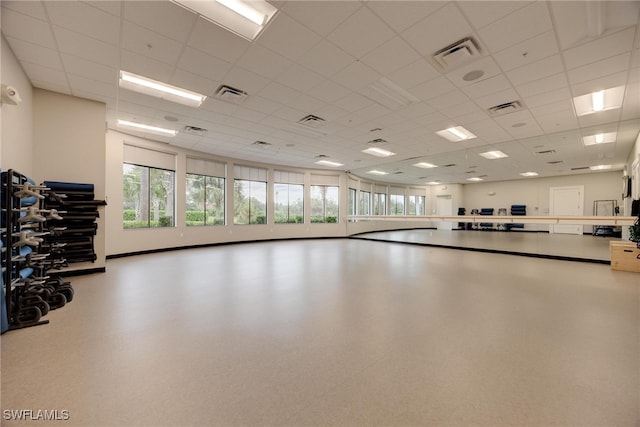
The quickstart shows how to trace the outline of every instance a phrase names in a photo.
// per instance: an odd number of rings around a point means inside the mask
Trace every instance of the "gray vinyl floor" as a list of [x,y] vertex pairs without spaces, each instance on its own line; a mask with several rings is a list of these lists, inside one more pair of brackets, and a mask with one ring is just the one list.
[[73,278],[75,301],[47,316],[51,324],[6,333],[2,337],[2,411],[22,409],[69,411],[69,421],[46,422],[3,421],[6,426],[476,426],[637,426],[640,421],[640,274],[615,271],[604,265],[349,239],[325,239],[241,244],[138,256],[107,261],[107,272]]
[[610,241],[620,241],[621,238],[588,235],[562,234],[555,234],[532,232],[522,232],[514,231],[510,232],[471,230],[452,230],[415,229],[411,230],[386,231],[365,233],[355,237],[365,239],[451,247],[478,249],[484,250],[556,257],[595,261],[610,261]]

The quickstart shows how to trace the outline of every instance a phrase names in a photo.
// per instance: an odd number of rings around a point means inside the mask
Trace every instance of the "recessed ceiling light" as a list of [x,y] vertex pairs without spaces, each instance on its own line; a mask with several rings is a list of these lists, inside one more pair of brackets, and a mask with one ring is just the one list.
[[328,160],[319,160],[314,163],[321,165],[335,167],[343,166],[343,164],[341,163],[336,162]]
[[387,157],[395,155],[396,153],[377,147],[372,147],[361,151],[362,152],[379,157]]
[[508,155],[500,151],[496,150],[494,151],[490,151],[482,153],[479,153],[479,155],[485,158],[490,159],[495,159],[504,158],[508,157]]
[[583,142],[585,146],[616,142],[617,132],[610,132],[608,133],[601,133],[593,135],[590,135],[583,137]]
[[383,171],[375,170],[370,170],[372,171],[368,171],[368,173],[376,175],[387,175],[388,173]]
[[464,140],[476,138],[476,136],[465,128],[461,126],[455,126],[457,127],[452,127],[442,130],[435,132],[440,136],[450,141],[456,142]]
[[573,99],[574,104],[577,116],[582,116],[612,109],[621,108],[624,95],[625,86],[619,86],[617,87],[611,88],[575,97]]
[[171,0],[175,3],[200,15],[204,18],[250,41],[254,40],[266,26],[270,20],[274,17],[278,9],[266,1],[262,0],[253,0],[249,1],[235,0],[220,0],[212,1],[190,0]]
[[165,120],[172,122],[177,122],[178,120],[179,119],[173,116],[166,115],[165,117],[164,115]]
[[176,135],[178,131],[149,125],[118,119],[116,124],[121,127],[125,127],[147,132],[153,133],[165,136],[170,136],[172,137]]
[[148,78],[124,71],[120,71],[119,87],[147,95],[193,107],[198,107],[206,100],[206,96],[197,93]]
[[592,166],[588,168],[593,171],[603,170],[607,170],[612,169],[612,165],[598,165],[596,166]]
[[521,176],[528,177],[538,176],[539,174],[536,172],[523,172],[525,173],[520,173]]
[[466,179],[469,181],[477,182],[479,181],[483,181],[483,179],[478,177],[471,177]]
[[420,162],[412,165],[416,167],[424,168],[428,169],[429,168],[434,168],[439,166],[426,162]]

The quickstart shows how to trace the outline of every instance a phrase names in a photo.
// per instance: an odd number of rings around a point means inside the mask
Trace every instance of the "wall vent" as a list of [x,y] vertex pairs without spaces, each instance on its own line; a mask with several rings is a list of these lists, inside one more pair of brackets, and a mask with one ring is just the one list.
[[215,93],[216,100],[217,99],[235,104],[239,104],[245,101],[248,96],[248,93],[242,90],[226,85],[222,85],[218,87]]
[[556,152],[555,150],[551,149],[550,150],[546,150],[535,152],[538,154],[552,154]]
[[452,44],[436,52],[433,56],[434,61],[444,70],[448,70],[473,60],[480,56],[479,44],[471,37],[467,37]]
[[297,121],[298,124],[312,128],[316,129],[323,126],[326,122],[325,119],[310,114]]
[[442,167],[452,167],[457,165],[455,164],[449,164],[445,165],[440,166]]
[[546,162],[549,164],[560,164],[564,162],[561,160],[555,160],[557,161],[552,161]]
[[190,134],[199,136],[203,136],[207,131],[207,129],[202,128],[194,126],[187,125],[184,129],[184,132]]
[[571,171],[586,170],[590,169],[590,168],[586,166],[584,167],[575,167],[570,169]]
[[507,114],[521,110],[523,107],[521,101],[512,101],[498,105],[488,108],[489,113],[494,116],[502,115]]

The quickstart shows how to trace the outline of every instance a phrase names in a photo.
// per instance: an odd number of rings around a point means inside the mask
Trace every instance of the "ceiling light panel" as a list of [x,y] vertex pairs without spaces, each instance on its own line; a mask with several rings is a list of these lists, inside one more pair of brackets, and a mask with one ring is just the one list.
[[466,179],[469,181],[476,182],[483,181],[483,179],[478,177],[471,177]]
[[325,166],[336,167],[343,166],[343,164],[341,163],[336,162],[328,160],[319,160],[314,163]]
[[372,170],[368,171],[368,173],[376,175],[387,175],[388,173],[383,171],[375,170]]
[[173,2],[234,33],[250,41],[255,40],[261,32],[273,18],[278,10],[268,2],[263,0],[253,0],[249,1],[235,0],[220,0],[212,1],[190,0],[172,0]]
[[610,132],[608,133],[601,133],[593,135],[590,135],[583,137],[583,143],[585,146],[596,145],[615,142],[617,137],[617,132]]
[[573,99],[577,117],[618,108],[621,108],[624,96],[625,86],[619,86],[612,88],[603,90],[575,97]]
[[532,177],[540,175],[536,172],[523,172],[525,173],[520,173],[521,176],[528,177]]
[[605,170],[609,170],[612,169],[612,165],[599,165],[595,166],[590,166],[589,169],[593,171]]
[[193,107],[198,107],[206,100],[206,96],[201,94],[138,75],[125,71],[120,71],[119,86],[122,88],[169,101]]
[[418,162],[420,163],[413,164],[413,166],[426,169],[438,167],[439,166],[426,162]]
[[175,130],[158,127],[150,125],[133,122],[120,119],[118,119],[117,124],[118,126],[156,134],[158,135],[174,137],[178,132]]
[[492,159],[497,159],[509,157],[508,155],[501,151],[497,150],[493,151],[490,151],[482,153],[479,153],[479,155],[487,159],[494,160]]
[[450,141],[455,142],[476,138],[476,135],[475,135],[463,127],[461,126],[457,126],[449,128],[443,130],[437,131],[436,134]]
[[361,151],[363,152],[374,156],[381,157],[389,157],[395,155],[396,153],[377,147],[372,147],[364,150]]

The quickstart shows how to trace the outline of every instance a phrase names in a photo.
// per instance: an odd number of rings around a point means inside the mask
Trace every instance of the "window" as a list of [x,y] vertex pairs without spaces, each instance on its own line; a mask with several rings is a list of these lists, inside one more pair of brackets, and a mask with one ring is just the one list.
[[267,192],[267,169],[262,169],[235,165],[234,168],[234,224],[240,225],[247,224],[266,224],[267,220],[266,214]]
[[202,159],[187,158],[186,191],[186,226],[225,225],[225,184],[226,164]]
[[414,195],[410,195],[408,198],[408,215],[425,215],[425,196]]
[[132,228],[173,227],[175,224],[174,220],[175,192],[175,155],[127,145],[125,143],[124,148],[123,179],[123,227],[127,229]]
[[275,223],[304,223],[304,174],[284,171],[274,171],[274,179],[275,207],[274,211],[275,219]]
[[404,195],[393,194],[391,195],[390,196],[390,215],[404,215]]
[[374,193],[373,208],[373,214],[376,215],[386,215],[386,193]]
[[339,208],[338,201],[339,187],[335,186],[329,186],[315,185],[311,187],[311,223],[336,223],[339,215]]
[[370,215],[371,213],[370,207],[371,201],[371,193],[366,191],[360,191],[359,210],[359,215]]
[[349,187],[348,204],[349,208],[348,215],[356,215],[357,201],[356,189],[350,188]]

